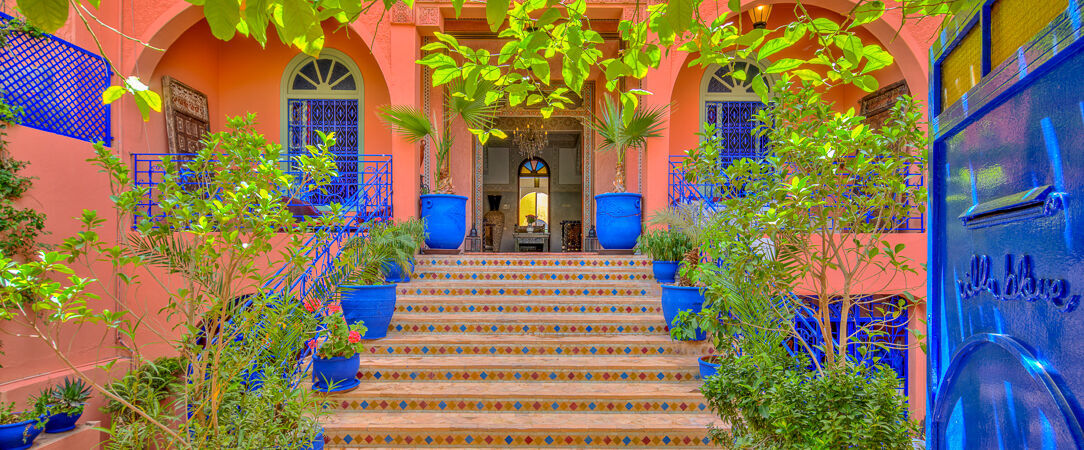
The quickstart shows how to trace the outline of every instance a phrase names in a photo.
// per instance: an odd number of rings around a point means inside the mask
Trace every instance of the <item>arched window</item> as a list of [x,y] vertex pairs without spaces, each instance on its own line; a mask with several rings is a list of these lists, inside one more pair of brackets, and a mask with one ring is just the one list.
[[[535,157],[528,159],[521,163],[518,174],[519,194],[519,208],[517,225],[522,226],[534,225],[539,226],[546,226],[549,222],[549,192],[550,170],[545,161],[540,158]],[[527,219],[534,217],[533,223]]]
[[[761,73],[761,69],[754,63],[745,61],[736,61],[727,66],[711,65],[706,71],[701,84],[701,91],[703,102],[701,122],[715,125],[717,135],[721,136],[723,148],[721,153],[724,164],[732,160],[744,157],[760,157],[767,143],[766,137],[758,138],[751,134],[757,125],[751,120],[764,106],[752,88],[753,77]],[[745,73],[744,81],[732,75],[740,70]]]
[[357,194],[359,179],[359,155],[362,151],[363,81],[356,65],[344,53],[331,49],[324,49],[318,59],[305,55],[296,56],[287,67],[282,81],[283,103],[283,139],[290,157],[307,154],[306,146],[320,143],[316,130],[326,133],[335,132],[336,144],[331,151],[335,156],[339,174],[323,192],[316,192],[306,201],[321,205],[332,203],[351,204]]

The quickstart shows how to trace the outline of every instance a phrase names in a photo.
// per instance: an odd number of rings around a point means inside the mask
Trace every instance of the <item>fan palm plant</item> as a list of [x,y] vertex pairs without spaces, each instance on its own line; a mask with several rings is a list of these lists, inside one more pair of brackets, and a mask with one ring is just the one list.
[[[435,150],[437,158],[437,173],[435,179],[436,186],[435,193],[444,194],[452,193],[450,166],[450,152],[453,142],[449,129],[452,122],[456,117],[461,118],[469,129],[479,129],[488,128],[495,116],[497,109],[497,104],[487,104],[484,99],[486,92],[492,88],[491,84],[479,83],[472,88],[462,82],[450,88],[454,94],[447,101],[448,118],[439,127],[437,118],[428,116],[416,107],[404,105],[387,105],[380,109],[379,116],[395,132],[406,138],[408,142],[415,143],[428,140]],[[508,137],[501,131],[495,129],[489,132],[495,136],[503,138]]]
[[663,123],[668,113],[669,105],[661,105],[644,108],[637,108],[628,120],[625,120],[625,112],[620,104],[610,97],[604,97],[598,114],[590,124],[591,128],[602,137],[602,144],[597,150],[604,151],[613,150],[617,152],[617,163],[613,192],[620,193],[626,192],[626,177],[625,158],[628,150],[645,147],[647,139],[660,136],[665,127]]

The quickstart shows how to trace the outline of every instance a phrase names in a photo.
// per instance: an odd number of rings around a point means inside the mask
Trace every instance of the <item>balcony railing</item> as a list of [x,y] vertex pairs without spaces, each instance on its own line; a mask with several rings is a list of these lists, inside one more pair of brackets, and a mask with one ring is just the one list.
[[[727,194],[725,186],[713,183],[691,183],[686,178],[687,168],[685,164],[685,155],[671,155],[669,159],[668,198],[670,204],[702,202],[705,209],[714,212],[718,210],[718,204]],[[919,205],[909,205],[911,209],[911,215],[894,219],[895,226],[889,229],[895,232],[925,232],[925,217],[924,212]],[[910,188],[921,188],[924,184],[924,173],[916,167],[909,167],[908,172],[904,174],[906,186]],[[738,158],[732,158],[722,160],[723,168]],[[856,191],[861,188],[856,184]]]
[[[300,199],[283,198],[297,217],[320,214],[333,202],[342,205],[345,215],[360,216],[361,221],[388,219],[392,218],[392,176],[390,155],[364,155],[357,162],[357,171],[341,172],[320,190],[306,191]],[[195,156],[187,154],[148,153],[132,154],[132,165],[135,187],[147,187],[147,193],[139,204],[132,224],[133,228],[143,219],[159,217],[162,213],[158,206],[158,197],[161,193],[158,187],[166,173],[166,168],[163,158],[167,157],[178,166],[179,184],[183,187],[187,185],[194,187],[200,184],[200,174],[184,168],[184,161]],[[286,171],[300,177],[300,172]]]

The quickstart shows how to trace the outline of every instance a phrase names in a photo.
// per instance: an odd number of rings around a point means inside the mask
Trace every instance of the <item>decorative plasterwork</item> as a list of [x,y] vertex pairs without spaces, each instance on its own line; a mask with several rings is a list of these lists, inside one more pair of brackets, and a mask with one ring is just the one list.
[[396,2],[391,9],[391,24],[412,24],[415,22],[414,11],[412,8],[401,2]]
[[420,7],[417,11],[417,16],[416,20],[418,26],[425,26],[440,27],[441,23],[441,15],[439,9],[436,7]]

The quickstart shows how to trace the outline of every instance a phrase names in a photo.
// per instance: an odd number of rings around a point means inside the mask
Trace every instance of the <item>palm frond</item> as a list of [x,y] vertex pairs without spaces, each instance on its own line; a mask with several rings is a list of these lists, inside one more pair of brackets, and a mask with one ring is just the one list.
[[498,108],[496,103],[487,105],[485,101],[485,96],[487,92],[493,89],[493,85],[487,82],[478,83],[472,87],[460,81],[452,85],[449,90],[452,94],[448,99],[447,104],[450,118],[460,117],[469,128],[476,129],[484,128],[490,125],[497,113]]
[[437,134],[437,130],[433,122],[426,116],[424,112],[412,106],[400,105],[387,105],[380,108],[378,114],[381,119],[392,128],[393,132],[398,133],[412,143],[418,142]]
[[646,145],[646,139],[654,137],[660,137],[664,129],[663,122],[668,113],[669,105],[659,105],[646,108],[637,108],[630,121],[626,123],[623,118],[623,110],[621,105],[611,97],[606,96],[603,100],[597,116],[591,121],[590,127],[603,138],[599,150],[615,149],[620,150],[639,147]]

